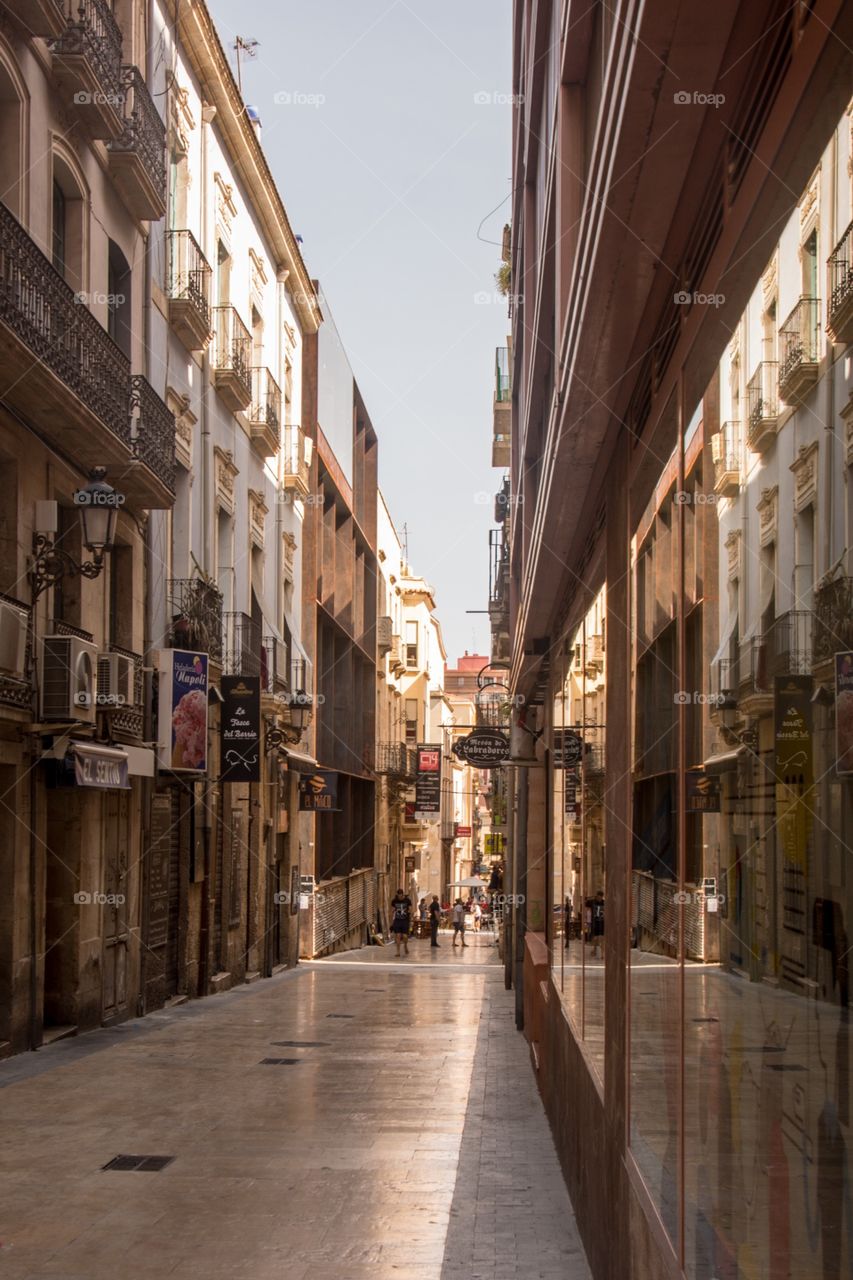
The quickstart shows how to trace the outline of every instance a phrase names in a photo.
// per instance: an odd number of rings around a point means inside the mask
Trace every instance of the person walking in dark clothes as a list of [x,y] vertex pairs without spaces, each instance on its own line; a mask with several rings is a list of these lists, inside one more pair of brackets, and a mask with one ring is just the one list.
[[431,943],[431,947],[438,947],[438,932],[441,914],[441,905],[438,897],[434,895],[429,906],[429,916]]
[[404,954],[408,956],[408,938],[411,926],[412,901],[400,887],[391,903],[391,911],[392,917],[391,930],[394,936],[396,948],[396,957],[400,956],[401,941],[405,949]]

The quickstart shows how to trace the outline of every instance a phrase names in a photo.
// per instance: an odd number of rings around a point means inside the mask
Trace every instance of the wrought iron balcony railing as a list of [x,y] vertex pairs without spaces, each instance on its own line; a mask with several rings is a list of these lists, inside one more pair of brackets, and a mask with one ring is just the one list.
[[284,467],[283,480],[285,491],[293,492],[297,497],[304,499],[310,493],[310,443],[299,424],[287,424],[284,433]]
[[[11,606],[12,615],[18,617],[20,627],[25,628],[27,637],[24,643],[23,665],[19,667],[15,665],[4,672],[0,670],[0,704],[16,707],[22,710],[32,710],[33,686],[29,676],[31,669],[32,610],[30,605],[0,591],[0,603]],[[12,649],[14,654],[15,646],[13,642]]]
[[189,324],[188,336],[192,343],[191,350],[203,349],[210,337],[211,323],[211,296],[212,270],[192,232],[183,228],[168,233],[169,269],[168,284],[168,296],[170,304],[170,320],[176,326]]
[[415,778],[415,752],[404,743],[394,742],[381,742],[377,744],[376,757],[376,773],[400,780]]
[[719,432],[712,436],[712,456],[715,470],[714,487],[716,494],[728,495],[739,487],[742,432],[741,422],[727,421],[721,425]]
[[828,259],[828,282],[829,290],[828,329],[835,342],[853,342],[853,222],[851,222]]
[[108,147],[111,157],[133,160],[138,167],[138,179],[128,188],[132,207],[141,217],[155,220],[162,216],[166,206],[167,186],[166,157],[165,149],[166,135],[165,125],[148,90],[142,71],[134,65],[124,65],[121,70],[124,97],[123,110],[124,127],[119,137],[109,142]]
[[15,218],[0,201],[0,320],[11,328],[45,367],[60,379],[129,449],[132,444],[129,413],[130,363],[85,305],[81,302]]
[[839,576],[816,587],[814,595],[814,624],[812,646],[814,663],[823,662],[832,658],[835,653],[853,651],[853,577]]
[[278,454],[281,443],[281,433],[280,429],[282,408],[281,390],[267,367],[255,367],[251,369],[252,391],[252,402],[248,412],[252,439],[264,457],[274,457]]
[[241,611],[228,611],[223,614],[223,674],[231,675],[258,676],[262,674],[263,656],[263,640],[261,623]]
[[502,403],[510,401],[511,397],[511,389],[509,359],[509,348],[499,346],[496,350],[495,373],[495,402]]
[[113,137],[120,133],[124,87],[122,81],[122,36],[109,0],[66,0],[66,25],[61,34],[51,42],[57,80],[67,91],[72,92],[75,109],[84,117],[97,136]]
[[169,641],[172,647],[207,652],[216,663],[222,660],[223,630],[223,596],[216,584],[201,577],[188,579],[169,579],[168,584],[168,599],[172,617]]
[[802,297],[779,329],[781,353],[779,369],[779,393],[790,402],[794,402],[816,381],[819,358],[819,336],[820,299],[812,297]]
[[248,408],[252,399],[252,384],[250,367],[251,351],[251,335],[236,310],[230,306],[213,307],[214,343],[213,361],[215,384],[231,408],[236,411]]
[[133,440],[134,453],[165,485],[173,496],[176,490],[176,432],[174,416],[143,375],[134,375],[132,379],[131,404],[136,413]]
[[762,361],[757,367],[747,384],[748,424],[747,433],[747,441],[751,449],[761,452],[775,435],[778,416],[778,362]]

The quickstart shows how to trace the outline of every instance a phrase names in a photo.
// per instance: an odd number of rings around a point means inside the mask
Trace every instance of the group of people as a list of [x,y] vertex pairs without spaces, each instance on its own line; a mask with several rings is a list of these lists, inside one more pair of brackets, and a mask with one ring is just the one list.
[[[408,942],[413,926],[413,900],[400,887],[391,903],[391,930],[395,943],[395,956],[408,955]],[[451,911],[453,933],[452,946],[456,947],[460,941],[463,948],[468,946],[465,940],[466,919],[470,914],[474,930],[478,933],[482,920],[482,909],[479,902],[470,895],[467,903],[457,896]],[[426,898],[422,898],[419,905],[419,916],[422,922],[428,920],[430,931],[430,944],[432,948],[439,948],[438,935],[442,914],[442,906],[436,894],[428,904]]]

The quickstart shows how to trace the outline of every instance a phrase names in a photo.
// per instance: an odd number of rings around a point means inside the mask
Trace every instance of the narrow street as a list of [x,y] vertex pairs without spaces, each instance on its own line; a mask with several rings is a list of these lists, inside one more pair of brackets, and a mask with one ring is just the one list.
[[[588,1270],[546,1120],[491,939],[472,937],[467,952],[454,951],[444,934],[440,952],[413,939],[409,957],[396,961],[391,947],[374,947],[307,964],[274,978],[55,1044],[0,1064],[0,1104],[4,1115],[0,1211],[0,1263],[9,1279],[198,1276],[340,1280],[388,1274],[425,1280],[463,1276],[587,1280]],[[160,1170],[104,1170],[119,1154],[170,1157]]]

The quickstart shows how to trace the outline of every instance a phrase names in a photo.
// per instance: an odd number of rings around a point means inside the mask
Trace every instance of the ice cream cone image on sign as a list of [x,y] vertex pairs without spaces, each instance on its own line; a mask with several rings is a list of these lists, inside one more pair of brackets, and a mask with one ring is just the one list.
[[198,769],[203,767],[206,753],[207,711],[207,697],[201,690],[193,690],[183,695],[175,708],[172,719],[173,733],[173,767],[178,768]]
[[175,770],[204,772],[207,766],[208,701],[208,658],[206,654],[196,654],[180,650],[163,650],[159,659],[160,682],[159,719],[160,767]]

